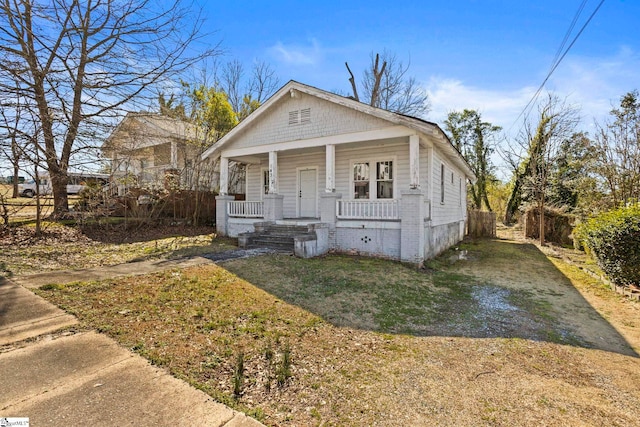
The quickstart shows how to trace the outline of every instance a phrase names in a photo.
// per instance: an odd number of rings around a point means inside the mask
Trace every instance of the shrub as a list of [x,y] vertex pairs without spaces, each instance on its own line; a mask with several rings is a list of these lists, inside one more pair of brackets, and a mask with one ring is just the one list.
[[626,207],[603,213],[591,218],[578,226],[574,233],[588,252],[592,254],[607,276],[614,282],[621,285],[640,284],[640,203]]

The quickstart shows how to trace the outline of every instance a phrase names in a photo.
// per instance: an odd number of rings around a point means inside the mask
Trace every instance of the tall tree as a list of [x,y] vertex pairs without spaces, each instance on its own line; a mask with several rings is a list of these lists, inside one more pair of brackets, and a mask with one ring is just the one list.
[[210,49],[195,56],[189,54],[193,40],[199,39],[201,20],[179,0],[167,3],[148,0],[60,0],[45,2],[0,0],[0,55],[3,59],[0,65],[0,90],[25,98],[37,116],[42,133],[39,149],[43,154],[52,183],[55,216],[68,211],[68,201],[66,192],[67,172],[73,156],[84,141],[95,139],[98,127],[111,117],[118,115],[134,100],[153,93],[152,86],[183,71],[202,57],[215,54],[217,49]]
[[575,211],[580,204],[584,204],[585,199],[594,199],[587,193],[592,192],[593,178],[592,170],[595,157],[593,144],[589,137],[583,132],[578,132],[561,142],[555,163],[551,167],[551,172],[549,180],[548,197],[547,202],[555,206]]
[[622,96],[619,107],[615,108],[611,111],[612,119],[603,125],[599,125],[595,137],[597,153],[596,171],[604,183],[608,197],[610,207],[618,207],[632,201],[640,201],[640,101],[638,91],[634,90]]
[[238,120],[241,121],[257,108],[278,89],[279,83],[279,79],[270,65],[263,61],[254,62],[250,74],[246,77],[245,68],[237,59],[228,63],[223,67],[219,84],[220,89],[226,93],[229,102],[237,116]]
[[398,113],[418,117],[424,117],[430,111],[430,105],[428,95],[425,89],[417,83],[416,78],[408,75],[410,63],[405,64],[398,59],[396,55],[385,50],[382,55],[370,53],[370,66],[364,70],[361,82],[361,90],[358,90],[358,84],[347,62],[345,64],[350,76],[349,80],[351,84],[354,98],[360,102],[364,102],[372,106]]
[[494,150],[494,139],[501,127],[482,121],[481,114],[475,110],[466,109],[461,112],[450,112],[445,123],[445,127],[454,145],[461,153],[470,165],[477,177],[476,183],[470,186],[470,192],[472,208],[480,210],[484,202],[487,211],[492,211],[487,192],[487,186],[493,178],[492,172],[491,155]]
[[540,243],[544,244],[545,239],[544,216],[545,203],[548,197],[549,189],[549,183],[553,168],[559,156],[562,142],[572,135],[579,120],[578,110],[560,101],[557,97],[550,95],[539,107],[537,122],[525,121],[520,137],[520,144],[524,151],[520,165],[514,176],[514,184],[505,215],[505,222],[509,222],[522,203],[527,202],[535,204],[539,213],[540,237]]

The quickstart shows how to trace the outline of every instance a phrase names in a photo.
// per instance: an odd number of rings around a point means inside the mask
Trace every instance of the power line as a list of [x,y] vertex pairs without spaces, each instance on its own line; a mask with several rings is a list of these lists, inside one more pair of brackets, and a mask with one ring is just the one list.
[[551,67],[547,75],[537,90],[521,112],[517,117],[509,129],[509,132],[522,116],[525,115],[528,109],[540,94],[546,83],[568,53],[600,8],[605,0],[601,0],[597,6],[583,25],[572,41],[561,56],[558,59],[558,54],[562,49],[568,38],[568,36],[573,29],[578,18],[584,7],[586,0],[583,1],[578,10],[557,52]]

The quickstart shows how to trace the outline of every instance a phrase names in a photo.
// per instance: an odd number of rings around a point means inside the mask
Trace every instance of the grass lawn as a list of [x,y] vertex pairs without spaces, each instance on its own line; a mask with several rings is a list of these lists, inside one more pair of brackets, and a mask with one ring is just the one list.
[[532,245],[488,239],[463,246],[464,256],[451,251],[421,271],[392,261],[334,255],[306,260],[284,255],[270,255],[148,275],[97,282],[47,286],[37,292],[77,316],[85,327],[95,328],[223,402],[254,416],[268,425],[470,425],[638,425],[640,368],[639,304],[620,300],[580,271],[542,254]]

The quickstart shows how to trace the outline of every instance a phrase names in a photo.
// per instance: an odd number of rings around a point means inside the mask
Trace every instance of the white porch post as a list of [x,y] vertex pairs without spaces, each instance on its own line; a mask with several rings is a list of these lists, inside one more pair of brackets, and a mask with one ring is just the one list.
[[264,211],[264,220],[268,222],[274,222],[283,219],[284,216],[283,203],[284,196],[279,194],[278,181],[278,155],[277,151],[269,151],[269,189],[268,194],[263,195]]
[[178,165],[178,159],[177,142],[175,141],[171,141],[170,150],[171,162],[171,166],[173,169],[177,169]]
[[275,151],[270,151],[269,154],[269,194],[278,194],[278,153]]
[[228,191],[229,159],[226,157],[221,157],[220,164],[220,188],[219,195],[227,195]]
[[416,189],[420,187],[419,174],[419,135],[411,135],[409,138],[409,146],[410,154],[409,152],[410,168],[410,189]]
[[331,193],[335,191],[335,145],[331,144],[325,145],[326,151],[326,163],[325,161],[326,178],[325,193]]

